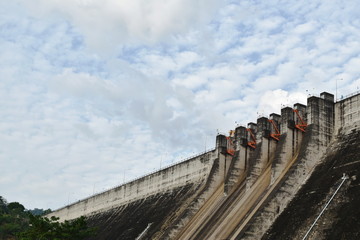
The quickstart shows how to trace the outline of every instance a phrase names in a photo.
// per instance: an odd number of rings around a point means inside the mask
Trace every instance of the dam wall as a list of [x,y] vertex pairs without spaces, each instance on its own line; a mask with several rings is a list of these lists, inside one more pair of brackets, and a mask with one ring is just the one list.
[[216,149],[208,156],[212,158],[212,162],[210,170],[205,177],[197,175],[190,181],[183,182],[180,186],[171,187],[146,197],[140,198],[134,201],[119,205],[115,205],[111,208],[92,213],[87,216],[87,221],[90,226],[94,226],[100,228],[98,236],[92,238],[95,240],[122,239],[175,239],[178,234],[187,224],[191,225],[191,221],[196,213],[200,213],[208,208],[203,205],[216,196],[222,197],[223,193],[223,183],[226,172],[229,168],[230,155],[227,152],[228,137],[220,134],[216,138]]
[[58,217],[62,220],[68,220],[106,210],[135,201],[139,199],[143,199],[155,194],[163,192],[192,183],[205,181],[209,174],[212,167],[218,151],[215,149],[202,154],[185,161],[161,170],[125,184],[95,195],[52,212],[50,215]]
[[[307,99],[307,105],[297,103],[292,107],[281,108],[281,115],[270,114],[269,118],[261,117],[245,126],[237,126],[228,136],[221,134],[217,135],[215,149],[141,178],[70,205],[50,214],[61,218],[61,220],[72,219],[83,215],[88,216],[89,225],[100,227],[100,235],[93,239],[203,239],[261,239],[268,234],[273,224],[285,211],[298,192],[314,172],[317,166],[328,160],[330,152],[340,152],[341,145],[349,149],[356,144],[357,131],[360,127],[360,93],[354,94],[336,103],[332,94],[324,92],[317,96],[312,96]],[[346,145],[346,139],[352,133],[352,144]],[[349,163],[354,165],[360,160]],[[342,155],[338,153],[337,158]]]

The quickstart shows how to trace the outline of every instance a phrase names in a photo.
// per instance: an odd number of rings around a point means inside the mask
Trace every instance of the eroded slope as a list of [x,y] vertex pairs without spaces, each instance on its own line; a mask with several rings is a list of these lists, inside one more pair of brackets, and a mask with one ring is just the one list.
[[304,186],[298,192],[295,197],[269,230],[262,239],[302,239],[309,228],[338,186],[344,173],[350,177],[341,188],[312,231],[308,239],[342,239],[347,240],[360,239],[360,221],[358,221],[360,213],[360,131],[354,131],[348,135],[339,136],[335,143],[331,145],[323,162],[319,164]]

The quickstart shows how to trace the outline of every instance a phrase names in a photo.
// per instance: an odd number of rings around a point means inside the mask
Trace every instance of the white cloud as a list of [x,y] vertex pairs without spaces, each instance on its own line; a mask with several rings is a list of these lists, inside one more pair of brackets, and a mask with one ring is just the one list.
[[297,25],[294,29],[294,33],[300,35],[313,33],[316,30],[317,26],[316,28],[317,23],[315,21],[311,21],[301,24]]
[[205,83],[207,82],[207,79],[199,76],[193,75],[189,75],[191,76],[185,76],[187,77],[183,78],[174,79],[174,84],[183,86],[190,89],[195,89],[200,87]]
[[358,56],[356,57],[352,58],[345,64],[344,68],[344,72],[352,76],[359,76],[360,72],[360,67],[359,69],[360,63],[360,56]]
[[307,98],[306,94],[302,93],[290,93],[286,91],[279,89],[275,89],[277,90],[270,91],[266,91],[262,96],[259,101],[258,108],[258,113],[267,116],[272,113],[275,113],[280,114],[280,110],[285,106],[289,106],[291,107],[296,103],[306,104],[306,98]]
[[273,17],[268,17],[258,22],[257,27],[258,30],[262,32],[267,32],[267,33],[273,30],[275,30],[281,26],[285,21],[286,20],[282,17],[277,16]]
[[173,35],[186,33],[189,29],[197,26],[206,24],[214,13],[216,8],[220,6],[220,1],[213,0],[209,1],[187,1],[174,0],[166,2],[158,0],[145,1],[143,0],[133,0],[115,1],[111,0],[73,1],[68,0],[62,1],[56,1],[34,0],[31,2],[23,1],[33,13],[37,16],[48,18],[52,16],[66,16],[68,21],[73,23],[86,37],[86,42],[92,47],[99,50],[104,50],[108,53],[114,48],[123,43],[134,44],[144,43],[151,44],[155,43],[164,39],[170,40]]

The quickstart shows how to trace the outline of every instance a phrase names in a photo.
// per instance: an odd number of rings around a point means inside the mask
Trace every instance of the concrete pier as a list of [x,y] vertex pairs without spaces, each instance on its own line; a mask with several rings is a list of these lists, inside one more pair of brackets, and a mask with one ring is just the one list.
[[[294,158],[297,153],[298,148],[301,140],[302,132],[298,133],[299,130],[295,127],[297,123],[295,117],[294,109],[289,107],[281,108],[281,113],[280,128],[281,134],[279,142],[275,150],[275,157],[272,163],[271,184],[275,182],[275,181],[285,168],[290,160]],[[299,106],[298,103],[294,105]]]
[[268,118],[262,117],[257,119],[257,128],[256,133],[257,131],[256,137],[257,145],[254,151],[253,157],[250,161],[248,175],[246,181],[246,188],[249,189],[263,172],[272,160],[271,158],[274,154],[276,143],[270,139],[270,135],[271,125]]
[[226,177],[224,185],[224,190],[225,194],[229,194],[235,185],[240,184],[245,177],[245,172],[248,164],[247,162],[248,154],[248,150],[247,143],[248,133],[245,126],[239,126],[235,129],[234,140],[235,152],[230,164],[230,168]]

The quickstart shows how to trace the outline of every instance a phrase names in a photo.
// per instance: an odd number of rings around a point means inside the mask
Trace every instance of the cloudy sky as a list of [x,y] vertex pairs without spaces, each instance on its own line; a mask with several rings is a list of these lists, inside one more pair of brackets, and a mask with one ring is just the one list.
[[217,131],[226,132],[239,124],[255,121],[258,116],[280,111],[281,104],[306,103],[307,95],[328,91],[341,96],[360,90],[360,5],[354,0],[259,1],[255,0],[226,1],[214,0],[26,0],[0,0],[0,195],[11,201],[17,201],[29,208],[57,208],[130,180],[213,147]]

